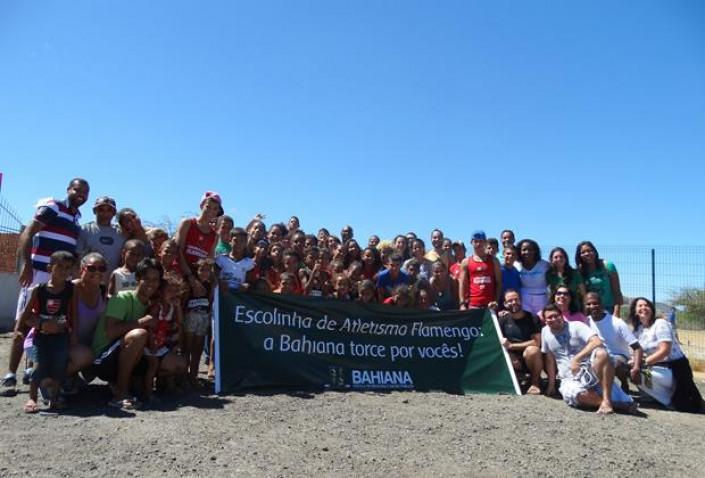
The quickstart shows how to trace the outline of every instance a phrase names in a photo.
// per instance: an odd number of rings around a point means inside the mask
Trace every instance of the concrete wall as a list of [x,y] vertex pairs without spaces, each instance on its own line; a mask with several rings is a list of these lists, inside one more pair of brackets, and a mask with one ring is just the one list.
[[18,281],[19,274],[15,273],[10,273],[0,272],[0,331],[4,331],[11,330],[14,326],[14,321],[16,312],[17,302],[20,287]]

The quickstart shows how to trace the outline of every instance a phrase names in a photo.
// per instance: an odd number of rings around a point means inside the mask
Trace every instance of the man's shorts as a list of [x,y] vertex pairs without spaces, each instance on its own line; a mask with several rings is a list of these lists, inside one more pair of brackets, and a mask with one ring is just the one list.
[[[119,357],[122,346],[122,340],[118,339],[104,349],[101,353],[96,356],[91,370],[94,375],[107,382],[116,382],[119,368]],[[147,367],[146,361],[143,356],[133,370],[131,375],[144,375]]]
[[36,349],[38,365],[32,375],[33,382],[39,383],[48,377],[62,383],[66,375],[70,350],[68,333],[56,334],[45,334],[39,333],[34,338],[34,345]]
[[200,336],[207,336],[210,325],[210,314],[206,312],[191,311],[186,313],[184,320],[184,327],[187,332]]
[[[578,374],[570,377],[562,378],[559,391],[566,403],[573,407],[579,407],[578,396],[583,393],[591,390],[602,396],[603,391],[596,374],[592,367],[596,354],[598,349],[594,349],[591,355],[589,364],[585,363]],[[610,396],[612,403],[630,403],[634,400],[613,382]]]

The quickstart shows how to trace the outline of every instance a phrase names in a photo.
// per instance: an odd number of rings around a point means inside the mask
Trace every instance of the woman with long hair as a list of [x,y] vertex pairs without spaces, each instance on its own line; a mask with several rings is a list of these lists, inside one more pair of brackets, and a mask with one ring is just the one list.
[[[557,306],[565,321],[578,321],[588,325],[588,320],[584,313],[581,310],[577,302],[574,292],[567,285],[559,285],[551,297],[551,303]],[[544,322],[542,313],[539,313],[539,317],[542,323]]]
[[618,317],[623,300],[618,272],[613,263],[600,258],[599,254],[595,246],[589,241],[583,241],[578,244],[576,248],[575,260],[576,266],[582,277],[585,284],[586,292],[595,292],[599,295],[604,308],[610,313]]
[[530,239],[524,239],[517,244],[517,249],[519,254],[517,260],[517,266],[521,283],[521,298],[523,309],[535,315],[539,313],[548,302],[546,274],[550,267],[547,261],[541,259],[541,252],[538,243]]
[[702,411],[703,407],[703,399],[693,380],[693,374],[688,360],[681,348],[674,334],[673,328],[668,320],[658,317],[653,303],[646,298],[638,297],[631,302],[628,319],[634,329],[634,333],[638,336],[639,342],[644,351],[643,369],[641,375],[641,383],[637,384],[641,391],[649,395],[665,406],[674,408],[679,411],[695,413]]
[[372,247],[368,247],[363,250],[361,257],[361,261],[363,265],[362,272],[362,277],[373,281],[376,280],[376,276],[383,268],[381,257],[376,248]]
[[412,243],[412,251],[411,258],[405,261],[402,267],[402,271],[409,273],[408,267],[412,260],[416,260],[418,264],[417,271],[418,277],[426,280],[430,279],[432,272],[431,270],[432,262],[425,257],[426,252],[425,249],[425,242],[421,239],[415,239]]
[[410,250],[411,246],[404,235],[397,235],[394,239],[392,243],[393,248],[395,253],[401,255],[403,262],[411,258]]
[[362,261],[361,252],[362,252],[359,243],[354,239],[351,238],[343,243],[343,257],[344,267],[348,268],[352,262],[358,261]]
[[573,299],[579,307],[582,303],[582,300],[586,292],[582,277],[580,273],[570,265],[567,253],[562,247],[555,247],[549,252],[548,260],[550,267],[546,274],[546,278],[551,295],[554,295],[559,286],[565,285],[571,290]]
[[430,279],[430,285],[429,290],[431,294],[431,300],[436,307],[440,310],[457,310],[459,306],[458,291],[458,285],[456,281],[449,276],[448,271],[444,263],[440,260],[432,263],[432,275]]

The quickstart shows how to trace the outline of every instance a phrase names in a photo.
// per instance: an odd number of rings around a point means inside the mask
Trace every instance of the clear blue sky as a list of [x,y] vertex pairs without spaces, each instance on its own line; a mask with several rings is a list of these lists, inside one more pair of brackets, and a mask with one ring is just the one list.
[[544,244],[573,244],[588,238],[599,244],[701,244],[705,231],[702,194],[705,153],[705,1],[424,1],[252,1],[5,1],[0,4],[0,172],[5,173],[1,192],[27,221],[38,197],[63,196],[69,177],[85,176],[93,187],[83,220],[91,220],[91,203],[99,195],[109,194],[153,223],[195,212],[203,190],[220,191],[226,211],[241,225],[258,212],[266,213],[268,223],[299,215],[305,230],[314,231],[323,225],[336,232],[349,222],[363,242],[372,231],[385,238],[414,229],[427,240],[434,226],[465,242],[473,229],[482,228],[494,236],[507,226]]

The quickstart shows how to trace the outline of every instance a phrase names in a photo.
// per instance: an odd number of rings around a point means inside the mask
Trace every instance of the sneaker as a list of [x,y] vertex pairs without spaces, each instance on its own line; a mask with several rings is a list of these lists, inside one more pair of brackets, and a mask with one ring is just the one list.
[[9,373],[0,381],[0,396],[10,397],[17,395],[16,385],[17,387],[16,375]]
[[95,373],[92,370],[88,369],[80,372],[81,376],[83,380],[86,385],[92,382],[96,377]]

